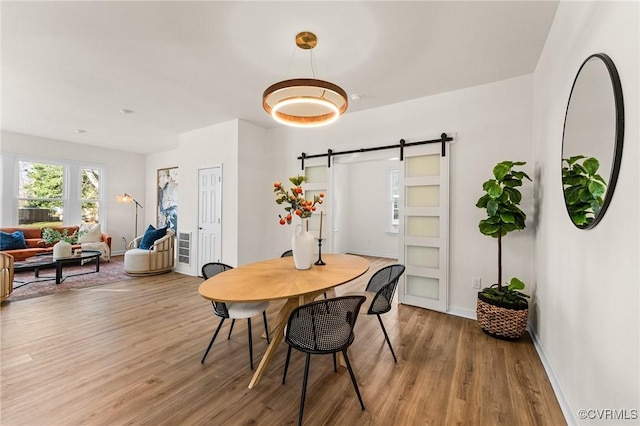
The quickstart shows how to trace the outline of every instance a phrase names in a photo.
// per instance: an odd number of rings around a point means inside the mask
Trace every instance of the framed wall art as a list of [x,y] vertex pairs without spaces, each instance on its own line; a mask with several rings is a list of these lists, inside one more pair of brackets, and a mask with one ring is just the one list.
[[178,205],[178,167],[171,167],[173,168],[158,169],[157,174],[157,228],[167,227],[173,230],[177,233]]

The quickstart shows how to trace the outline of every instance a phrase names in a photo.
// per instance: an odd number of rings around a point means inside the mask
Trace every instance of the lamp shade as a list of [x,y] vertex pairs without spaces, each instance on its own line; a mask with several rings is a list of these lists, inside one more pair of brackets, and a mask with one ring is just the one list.
[[292,79],[276,83],[267,88],[263,95],[263,108],[277,121],[286,125],[301,127],[314,127],[326,125],[335,122],[346,110],[348,106],[348,99],[345,91],[340,87],[327,81],[315,79]]
[[346,92],[340,87],[327,81],[316,79],[314,70],[312,50],[317,44],[317,36],[308,30],[296,34],[296,44],[300,49],[307,50],[311,53],[311,61],[313,78],[300,78],[281,81],[270,86],[263,92],[263,108],[273,119],[282,124],[297,127],[316,127],[326,125],[335,122],[346,110],[348,106],[348,100]]

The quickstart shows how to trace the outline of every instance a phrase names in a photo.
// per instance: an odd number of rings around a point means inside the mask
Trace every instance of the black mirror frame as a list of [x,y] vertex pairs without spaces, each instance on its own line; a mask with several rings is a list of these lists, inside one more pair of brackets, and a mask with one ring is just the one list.
[[[621,82],[617,69],[614,63],[610,57],[603,53],[597,53],[591,55],[584,60],[579,69],[574,80],[567,104],[563,129],[563,134],[561,152],[561,171],[562,169],[562,159],[564,151],[566,122],[571,102],[571,97],[577,81],[583,68],[588,61],[594,57],[602,60],[608,71],[612,83],[615,105],[616,122],[615,139],[615,143],[613,155],[613,162],[608,185],[602,207],[592,222],[584,226],[577,225],[569,216],[570,222],[579,229],[585,230],[594,228],[602,219],[611,201],[618,178],[621,163],[623,147],[625,118],[624,117],[624,103]],[[567,207],[567,202],[563,187],[563,196],[565,207]]]

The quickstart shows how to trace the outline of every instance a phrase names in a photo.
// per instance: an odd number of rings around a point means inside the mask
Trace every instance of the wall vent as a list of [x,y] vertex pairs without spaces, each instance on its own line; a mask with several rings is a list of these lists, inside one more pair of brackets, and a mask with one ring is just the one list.
[[184,264],[190,264],[191,254],[191,233],[186,233],[178,232],[178,262]]

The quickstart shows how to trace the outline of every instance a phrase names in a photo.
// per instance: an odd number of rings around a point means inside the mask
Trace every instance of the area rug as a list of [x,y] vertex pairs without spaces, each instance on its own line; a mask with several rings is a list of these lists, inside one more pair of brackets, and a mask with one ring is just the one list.
[[[100,261],[100,272],[74,276],[70,276],[57,286],[54,279],[38,281],[34,276],[34,271],[24,271],[16,272],[14,278],[14,291],[7,301],[16,301],[57,293],[100,285],[118,281],[122,281],[136,278],[126,274],[124,270],[124,256],[113,256],[109,262]],[[94,262],[81,266],[65,266],[63,269],[63,277],[69,274],[73,274],[96,271]],[[40,278],[47,277],[55,277],[55,268],[48,268],[40,270]]]

